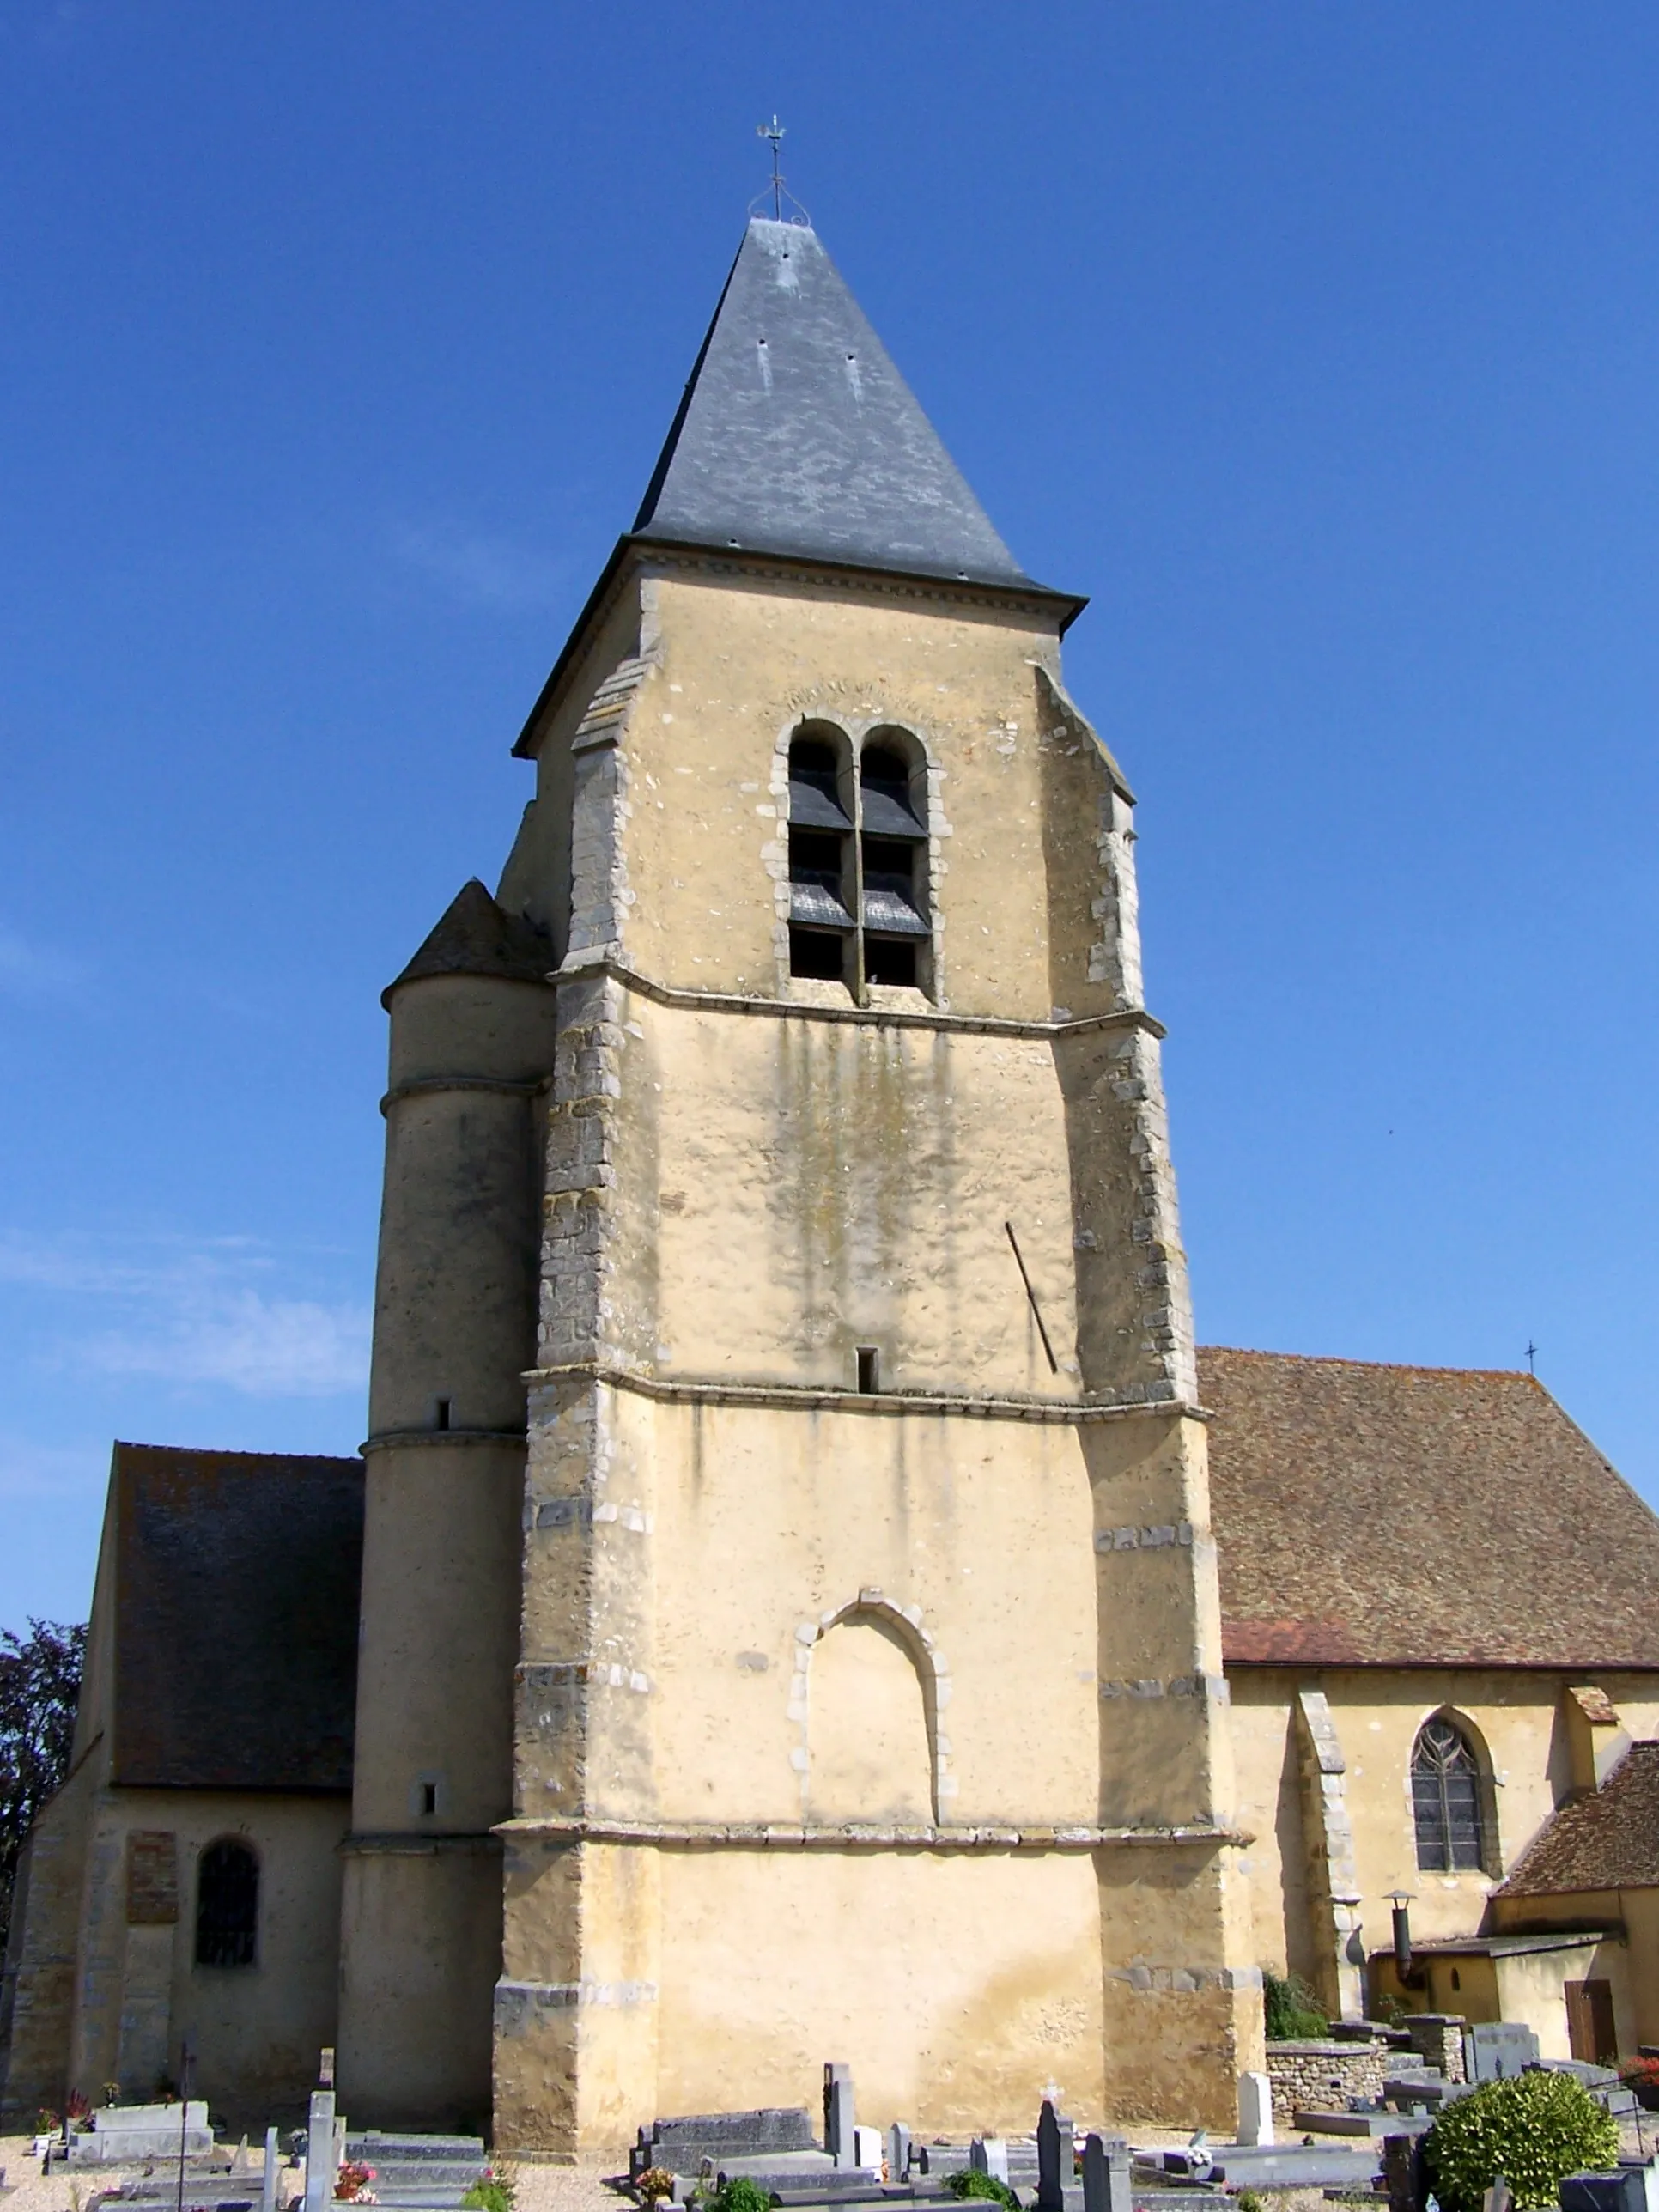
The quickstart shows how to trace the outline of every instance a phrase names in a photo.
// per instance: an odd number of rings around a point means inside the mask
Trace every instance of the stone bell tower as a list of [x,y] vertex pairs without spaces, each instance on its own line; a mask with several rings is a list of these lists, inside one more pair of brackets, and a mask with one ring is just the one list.
[[518,742],[538,782],[494,902],[472,886],[390,994],[395,1025],[359,1725],[359,1806],[346,1909],[342,2091],[356,2118],[460,2115],[490,2069],[497,2144],[556,2152],[619,2142],[655,2112],[807,2102],[826,2053],[852,2061],[863,2116],[934,2130],[1025,2124],[1051,2075],[1079,2114],[1232,2113],[1235,2073],[1260,2063],[1261,2002],[1238,1878],[1205,1452],[1153,1020],[1142,1006],[1128,787],[1061,683],[1060,640],[1083,603],[1032,581],[1004,547],[810,228],[751,222],[634,529],[620,541]]

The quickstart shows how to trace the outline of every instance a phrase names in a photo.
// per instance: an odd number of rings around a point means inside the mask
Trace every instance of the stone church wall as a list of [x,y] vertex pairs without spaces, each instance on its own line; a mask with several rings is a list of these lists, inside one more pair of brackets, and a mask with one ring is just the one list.
[[[1300,1974],[1328,2004],[1329,1972],[1322,1950],[1316,1882],[1322,1839],[1312,1832],[1319,1814],[1307,1787],[1297,1714],[1299,1692],[1322,1686],[1343,1766],[1337,1781],[1342,1813],[1352,1835],[1360,1948],[1365,1955],[1391,1945],[1390,1893],[1407,1893],[1415,1942],[1474,1935],[1486,1929],[1490,1897],[1571,1785],[1563,1722],[1563,1691],[1583,1677],[1528,1669],[1230,1668],[1241,1826],[1253,1836],[1247,1856],[1257,1957],[1268,1970]],[[1412,1747],[1423,1722],[1443,1707],[1460,1717],[1480,1759],[1489,1864],[1484,1870],[1430,1872],[1418,1867],[1409,1779]],[[1433,1987],[1420,2005],[1485,2018],[1499,2016],[1498,1989],[1489,1965],[1440,1961],[1431,1966]],[[1595,1676],[1634,1736],[1659,1729],[1650,1678],[1608,1672]],[[1543,2033],[1558,2040],[1565,2032],[1559,1994],[1539,2008]]]
[[[107,2081],[119,2081],[125,2096],[141,2100],[176,2074],[180,2040],[188,2039],[195,2057],[194,2087],[233,2129],[299,2119],[322,2046],[336,2040],[341,1863],[337,1850],[349,1822],[343,1799],[109,1789],[92,1805],[80,1942],[84,1964],[71,2051],[72,2085],[96,2101]],[[258,1914],[255,1963],[244,1966],[202,1966],[195,1960],[196,1869],[204,1848],[223,1837],[249,1844],[259,1862]],[[134,1879],[133,1838],[171,1845],[158,1855],[167,1877],[160,1884]]]

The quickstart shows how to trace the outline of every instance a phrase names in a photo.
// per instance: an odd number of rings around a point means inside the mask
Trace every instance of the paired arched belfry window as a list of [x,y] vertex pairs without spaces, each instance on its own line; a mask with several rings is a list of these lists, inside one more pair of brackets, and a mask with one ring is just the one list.
[[927,915],[925,773],[917,747],[900,732],[878,732],[866,740],[854,771],[851,749],[838,732],[808,726],[792,741],[789,760],[790,974],[841,981],[858,997],[866,984],[927,987],[925,963],[932,933]]
[[1419,1868],[1425,1871],[1481,1870],[1486,1865],[1481,1775],[1474,1745],[1455,1722],[1442,1713],[1431,1718],[1418,1733],[1412,1754],[1411,1779],[1417,1856]]
[[252,1850],[240,1841],[226,1838],[206,1846],[198,1861],[195,1957],[197,1964],[213,1966],[252,1966],[256,1961],[259,1880],[258,1861]]

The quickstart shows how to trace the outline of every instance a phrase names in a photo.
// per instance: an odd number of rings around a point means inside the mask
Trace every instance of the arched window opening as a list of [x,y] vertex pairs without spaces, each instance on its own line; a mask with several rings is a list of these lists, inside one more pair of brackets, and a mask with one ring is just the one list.
[[255,1963],[259,1881],[258,1862],[252,1850],[240,1842],[226,1839],[211,1844],[202,1852],[198,1864],[196,1960],[198,1965],[215,1966],[251,1966]]
[[1445,1715],[1437,1715],[1425,1723],[1417,1736],[1412,1756],[1411,1779],[1418,1865],[1423,1871],[1480,1871],[1486,1863],[1480,1766],[1474,1749],[1464,1732]]
[[866,747],[860,760],[860,873],[865,980],[874,984],[915,986],[919,982],[918,949],[931,939],[922,878],[927,833],[911,769],[899,752],[877,741]]
[[846,742],[825,726],[806,726],[792,740],[789,755],[790,974],[841,981],[858,996],[866,984],[914,987],[925,981],[921,962],[933,934],[927,915],[925,786],[900,746],[911,743],[898,732],[878,733],[861,752],[855,789]]
[[854,824],[840,796],[840,765],[836,745],[821,738],[803,735],[792,741],[789,760],[790,972],[793,975],[848,981],[856,925],[849,901]]

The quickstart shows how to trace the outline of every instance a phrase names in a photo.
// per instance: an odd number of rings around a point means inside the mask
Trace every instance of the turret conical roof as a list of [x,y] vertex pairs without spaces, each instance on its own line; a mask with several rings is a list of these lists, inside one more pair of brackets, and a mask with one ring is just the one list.
[[755,218],[750,223],[634,527],[640,537],[1008,585],[1028,583],[845,284],[815,232],[799,224]]

